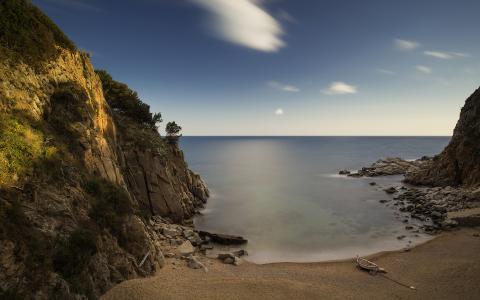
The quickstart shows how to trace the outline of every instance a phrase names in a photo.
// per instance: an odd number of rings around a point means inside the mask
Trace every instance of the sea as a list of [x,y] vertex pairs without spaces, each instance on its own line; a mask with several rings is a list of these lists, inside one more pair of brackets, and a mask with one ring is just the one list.
[[244,247],[249,253],[247,260],[260,264],[280,262],[314,262],[338,260],[385,251],[402,249],[427,241],[432,236],[406,229],[406,225],[422,225],[397,210],[392,201],[383,204],[379,200],[391,200],[394,196],[386,194],[383,189],[393,186],[401,186],[402,176],[393,176],[370,178],[354,178],[338,175],[340,169],[356,170],[385,157],[400,157],[408,160],[438,154],[448,143],[451,137],[181,137],[181,146],[190,168],[201,175],[211,191],[211,196],[204,208],[194,221],[197,229],[218,233],[240,235],[249,240]]

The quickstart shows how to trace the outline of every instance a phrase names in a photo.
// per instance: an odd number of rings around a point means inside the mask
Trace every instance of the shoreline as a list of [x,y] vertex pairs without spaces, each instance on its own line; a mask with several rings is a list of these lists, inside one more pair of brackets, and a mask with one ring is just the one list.
[[[201,262],[209,269],[208,271],[189,269],[183,261],[179,264],[168,263],[152,277],[130,280],[117,285],[105,294],[102,299],[234,299],[318,299],[322,297],[332,299],[386,299],[390,298],[407,299],[445,299],[460,298],[471,299],[480,296],[480,287],[476,281],[480,276],[480,235],[480,227],[473,228],[460,228],[456,230],[442,233],[430,240],[411,248],[411,251],[384,251],[372,254],[367,257],[388,270],[387,276],[373,276],[357,269],[355,264],[351,259],[332,261],[301,263],[280,262],[276,263],[260,264],[245,262],[239,266],[227,265],[215,259],[200,257]],[[410,290],[392,280],[417,287],[415,291]]]

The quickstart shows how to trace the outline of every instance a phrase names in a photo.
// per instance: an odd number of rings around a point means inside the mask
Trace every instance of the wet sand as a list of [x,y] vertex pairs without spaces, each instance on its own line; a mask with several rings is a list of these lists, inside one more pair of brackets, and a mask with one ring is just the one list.
[[214,259],[201,258],[202,262],[208,267],[209,271],[189,269],[183,260],[176,267],[168,259],[166,266],[158,272],[155,277],[125,281],[111,290],[101,298],[105,300],[118,299],[245,299],[251,300],[282,299],[463,299],[480,299],[480,237],[473,236],[480,233],[480,228],[466,228],[460,230],[444,233],[438,237],[407,252],[396,252],[380,253],[369,257],[375,262],[388,270],[387,277],[409,286],[414,285],[417,290],[412,290],[380,275],[372,276],[365,272],[358,270],[352,260],[336,262],[312,263],[281,263],[258,265],[246,262],[239,266],[225,265]]

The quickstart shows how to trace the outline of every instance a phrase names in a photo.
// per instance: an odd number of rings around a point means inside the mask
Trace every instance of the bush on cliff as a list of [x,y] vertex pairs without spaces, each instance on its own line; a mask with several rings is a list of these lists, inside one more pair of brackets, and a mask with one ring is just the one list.
[[101,79],[105,98],[112,109],[117,113],[127,116],[131,119],[142,125],[144,125],[155,130],[157,124],[163,121],[160,113],[151,114],[150,110],[150,106],[142,101],[136,92],[130,89],[126,84],[113,80],[112,76],[105,70],[96,70],[96,72]]
[[8,53],[14,56],[14,61],[20,60],[33,66],[38,66],[41,62],[50,60],[55,58],[59,53],[56,46],[71,50],[77,49],[74,44],[58,27],[53,21],[36,7],[26,0],[2,0],[0,3],[0,54],[4,55]]

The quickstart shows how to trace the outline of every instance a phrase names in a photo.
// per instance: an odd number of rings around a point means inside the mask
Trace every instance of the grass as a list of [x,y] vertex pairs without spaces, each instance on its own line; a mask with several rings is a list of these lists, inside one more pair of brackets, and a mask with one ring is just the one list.
[[10,114],[0,114],[0,185],[14,184],[22,174],[32,172],[34,161],[41,157],[45,151],[51,153],[54,149],[44,149],[43,140],[43,134],[38,130],[29,125],[28,121]]
[[71,50],[76,50],[76,46],[59,28],[55,23],[38,8],[26,0],[4,0],[0,2],[0,53],[6,53],[13,57],[12,61],[22,61],[36,68],[40,66],[42,62],[51,60],[57,57],[59,52],[56,46]]

